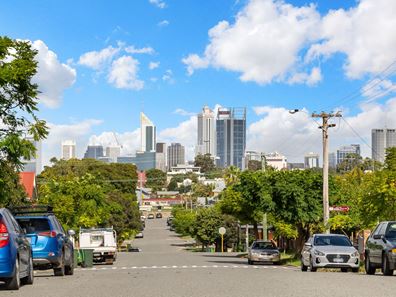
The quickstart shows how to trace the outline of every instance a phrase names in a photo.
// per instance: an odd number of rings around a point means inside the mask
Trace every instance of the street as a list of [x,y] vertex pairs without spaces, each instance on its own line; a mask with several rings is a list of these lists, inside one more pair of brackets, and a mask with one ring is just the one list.
[[18,291],[6,291],[1,287],[1,296],[29,296],[33,297],[54,296],[103,296],[176,297],[196,297],[225,296],[229,297],[254,296],[354,296],[394,296],[396,289],[396,276],[390,277],[385,277],[380,274],[369,276],[362,274],[331,272],[304,273],[294,267],[263,265],[248,266],[245,259],[236,258],[234,254],[216,254],[187,252],[183,250],[185,242],[167,229],[165,219],[147,220],[143,239],[134,240],[134,246],[141,248],[142,252],[119,253],[117,261],[113,266],[105,265],[96,265],[92,268],[83,269],[79,268],[75,270],[75,275],[70,277],[54,277],[52,271],[37,271],[34,286],[24,286]]

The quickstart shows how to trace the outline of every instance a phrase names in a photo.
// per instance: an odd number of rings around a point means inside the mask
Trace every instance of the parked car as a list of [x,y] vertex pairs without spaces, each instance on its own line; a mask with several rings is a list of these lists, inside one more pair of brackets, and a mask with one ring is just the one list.
[[307,271],[309,266],[311,272],[316,272],[318,268],[340,268],[342,272],[347,272],[349,268],[354,272],[359,272],[359,253],[349,240],[349,238],[343,235],[333,234],[316,234],[309,238],[309,239],[305,244],[301,254],[301,271]]
[[383,275],[393,275],[393,273],[396,268],[396,221],[380,222],[368,238],[366,242],[365,255],[365,269],[367,274],[375,274],[376,268],[381,268]]
[[140,232],[136,234],[135,238],[144,238],[144,234],[143,231],[140,231]]
[[167,226],[171,226],[172,225],[173,217],[174,216],[171,216],[167,218]]
[[154,219],[154,214],[149,214],[147,218],[150,219]]
[[113,227],[108,228],[97,228],[85,229],[81,228],[79,233],[80,249],[93,249],[93,261],[96,263],[105,263],[111,265],[116,261],[117,255],[117,234]]
[[276,246],[272,241],[255,241],[249,249],[248,254],[248,264],[252,265],[256,262],[267,262],[275,264],[279,264],[280,262],[280,254],[279,250]]
[[155,216],[158,220],[158,218],[162,218],[162,216],[163,218],[162,213],[156,213],[156,216]]
[[19,225],[9,210],[2,208],[0,210],[0,281],[5,282],[6,289],[14,290],[18,290],[21,284],[33,284],[34,278],[33,270],[32,251],[30,243],[23,230]]
[[33,253],[33,264],[35,269],[45,270],[46,269],[53,269],[55,276],[74,275],[74,248],[70,237],[75,235],[75,232],[70,229],[67,235],[52,210],[50,206],[36,205],[38,206],[21,207],[13,209],[15,217],[19,224],[26,232],[27,237],[30,241]]

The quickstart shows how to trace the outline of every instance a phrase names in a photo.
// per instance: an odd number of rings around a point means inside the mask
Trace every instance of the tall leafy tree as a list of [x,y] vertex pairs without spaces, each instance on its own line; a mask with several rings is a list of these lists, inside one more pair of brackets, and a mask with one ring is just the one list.
[[387,148],[386,153],[385,164],[385,168],[391,171],[396,171],[396,147],[389,147],[391,148]]
[[201,172],[206,173],[214,170],[215,168],[214,160],[210,154],[206,154],[202,155],[203,154],[198,154],[195,158],[194,162],[194,166],[201,167]]
[[146,187],[150,188],[155,192],[161,190],[161,189],[166,187],[167,177],[166,173],[158,169],[150,169],[146,171],[146,177],[147,181],[146,183]]
[[34,145],[23,137],[29,134],[37,141],[46,137],[48,131],[45,121],[39,119],[36,114],[38,110],[37,103],[38,85],[33,83],[32,79],[37,72],[37,61],[34,59],[37,53],[31,46],[29,42],[14,40],[7,37],[0,37],[0,160],[4,165],[6,161],[10,166],[14,166],[19,169],[22,164],[21,158],[30,159],[34,152]]

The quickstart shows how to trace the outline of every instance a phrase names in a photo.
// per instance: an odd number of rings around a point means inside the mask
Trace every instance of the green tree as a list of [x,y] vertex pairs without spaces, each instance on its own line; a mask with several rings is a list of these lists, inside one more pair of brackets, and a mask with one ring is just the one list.
[[146,180],[147,178],[146,187],[153,189],[151,190],[155,192],[156,192],[166,187],[167,177],[166,173],[158,169],[150,169],[146,171]]
[[192,234],[198,242],[202,243],[202,250],[209,245],[216,242],[220,236],[218,232],[219,228],[224,224],[222,215],[220,211],[213,207],[209,208],[203,208],[198,210],[192,230]]
[[0,161],[0,207],[18,206],[23,204],[27,202],[25,200],[26,194],[20,183],[19,176],[12,166],[11,166],[5,161]]
[[7,161],[9,165],[17,168],[21,168],[22,164],[21,158],[30,159],[33,155],[35,151],[33,144],[24,137],[27,133],[37,141],[46,137],[48,133],[45,121],[38,119],[36,114],[38,110],[37,105],[38,85],[31,82],[32,78],[37,72],[37,63],[35,59],[37,51],[33,50],[30,43],[25,41],[13,40],[7,37],[0,37],[0,117],[2,124],[0,131],[0,160]]
[[181,207],[174,207],[172,210],[172,214],[174,218],[172,222],[175,228],[175,231],[179,234],[185,236],[190,235],[190,237],[193,233],[193,227],[195,223],[196,219],[196,213],[189,210],[187,210]]
[[387,148],[386,153],[385,164],[385,168],[391,171],[396,171],[396,147],[389,147],[391,148]]
[[224,178],[227,186],[229,186],[235,184],[239,181],[239,175],[241,174],[241,170],[237,167],[233,166],[229,166],[231,167],[226,168],[224,172]]
[[215,168],[215,166],[213,158],[210,154],[206,154],[202,155],[203,154],[198,154],[195,158],[194,162],[194,166],[200,167],[201,168],[201,172],[206,173],[214,170]]
[[352,170],[357,167],[360,168],[362,168],[362,158],[359,154],[351,153],[349,154],[347,154],[347,155],[341,163],[337,165],[337,172],[344,173]]

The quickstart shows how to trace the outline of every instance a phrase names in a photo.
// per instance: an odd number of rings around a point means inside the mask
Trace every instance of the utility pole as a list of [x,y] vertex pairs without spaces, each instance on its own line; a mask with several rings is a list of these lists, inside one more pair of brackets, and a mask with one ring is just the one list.
[[330,229],[327,226],[329,218],[329,207],[328,184],[328,176],[329,166],[328,147],[329,143],[328,142],[328,128],[335,127],[335,124],[329,124],[329,119],[335,117],[342,117],[341,112],[333,113],[328,113],[322,112],[319,114],[312,113],[312,118],[322,118],[322,125],[318,128],[322,130],[323,146],[323,210],[324,224],[326,229],[326,233],[330,233]]

